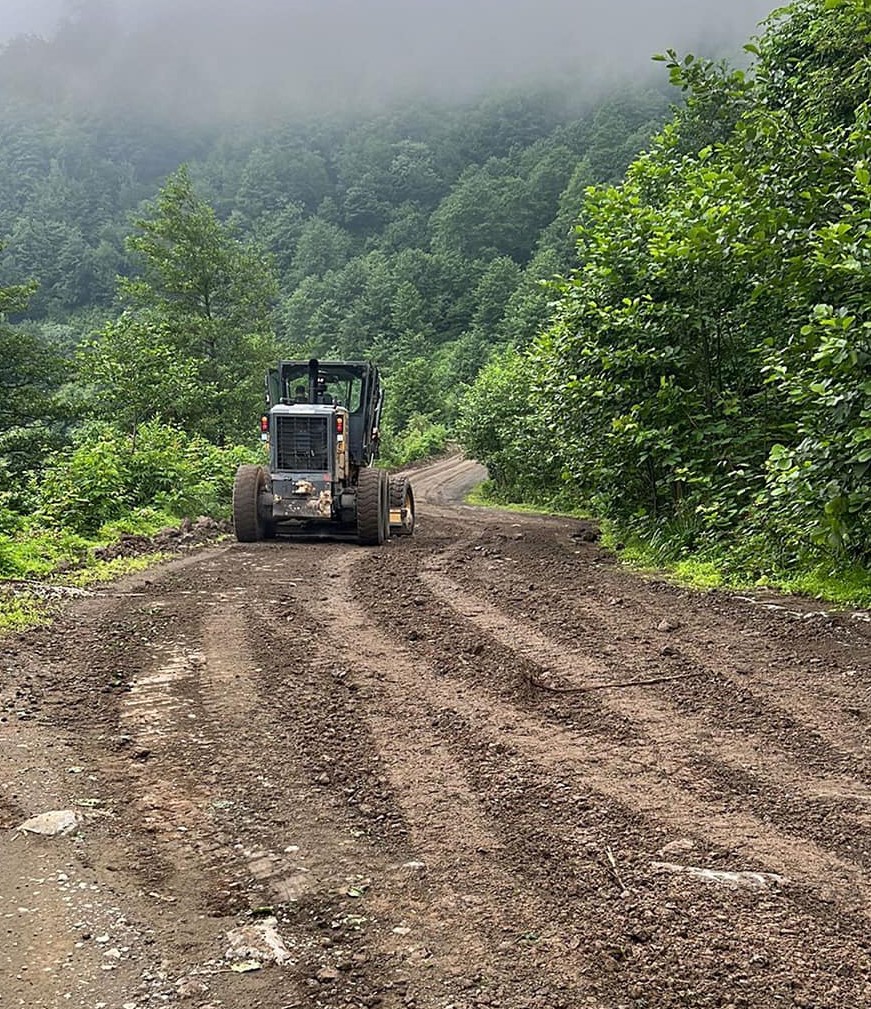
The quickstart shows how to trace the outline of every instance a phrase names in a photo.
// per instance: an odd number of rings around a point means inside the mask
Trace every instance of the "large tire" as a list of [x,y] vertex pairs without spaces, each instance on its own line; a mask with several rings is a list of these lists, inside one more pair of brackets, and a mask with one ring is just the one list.
[[390,499],[389,476],[386,470],[382,470],[381,485],[382,507],[382,541],[387,541],[390,537]]
[[383,489],[383,471],[372,467],[360,468],[356,493],[356,519],[358,542],[366,546],[376,546],[384,542],[384,525],[385,497]]
[[236,537],[239,542],[255,542],[264,538],[266,529],[259,510],[259,498],[261,490],[266,486],[267,480],[266,473],[262,466],[246,464],[239,467],[236,474],[233,491],[233,514]]
[[413,534],[415,523],[415,504],[411,480],[408,476],[395,475],[390,478],[390,511],[400,510],[402,516],[400,523],[391,523],[390,529],[392,535],[404,536]]

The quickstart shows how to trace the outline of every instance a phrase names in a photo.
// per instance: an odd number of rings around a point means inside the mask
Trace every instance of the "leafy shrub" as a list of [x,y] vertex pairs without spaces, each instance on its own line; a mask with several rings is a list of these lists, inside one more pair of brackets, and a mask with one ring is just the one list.
[[427,417],[420,415],[413,415],[409,420],[406,426],[400,434],[394,434],[388,430],[382,441],[380,460],[385,466],[399,468],[417,460],[429,458],[445,450],[449,436],[448,427],[439,423],[434,423]]
[[457,434],[467,454],[487,465],[497,499],[510,493],[523,502],[538,503],[558,497],[563,487],[562,469],[557,456],[562,439],[551,429],[552,413],[548,396],[535,389],[536,372],[529,357],[510,349],[490,360],[460,404]]
[[13,539],[7,535],[0,534],[0,577],[8,578],[18,576],[22,571],[17,552],[16,545]]
[[239,463],[255,459],[257,454],[243,447],[220,448],[201,438],[152,420],[137,431],[136,452],[132,451],[129,437],[110,425],[88,424],[77,430],[70,451],[55,454],[50,460],[38,490],[38,518],[46,524],[67,528],[79,534],[92,536],[108,523],[117,522],[137,509],[152,507],[176,517],[206,513],[219,518],[229,512],[234,474]]

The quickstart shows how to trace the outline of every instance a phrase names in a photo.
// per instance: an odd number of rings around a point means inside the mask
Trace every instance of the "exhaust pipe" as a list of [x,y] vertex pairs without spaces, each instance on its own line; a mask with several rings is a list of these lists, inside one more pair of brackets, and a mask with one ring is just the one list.
[[308,402],[312,404],[317,403],[317,390],[319,366],[319,361],[313,357],[308,364]]

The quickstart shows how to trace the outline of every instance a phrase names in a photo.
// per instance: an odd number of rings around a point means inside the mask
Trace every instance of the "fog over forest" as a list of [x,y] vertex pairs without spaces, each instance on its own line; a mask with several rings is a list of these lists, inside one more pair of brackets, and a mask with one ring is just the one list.
[[638,79],[650,71],[649,56],[670,46],[712,56],[733,55],[771,9],[771,0],[622,0],[329,0],[89,0],[4,0],[0,12],[0,38],[7,39],[6,64],[18,68],[18,87],[33,67],[30,92],[92,103],[138,102],[198,114],[268,112],[292,106],[321,108],[423,95],[447,98],[471,94],[488,85],[610,81],[616,75]]

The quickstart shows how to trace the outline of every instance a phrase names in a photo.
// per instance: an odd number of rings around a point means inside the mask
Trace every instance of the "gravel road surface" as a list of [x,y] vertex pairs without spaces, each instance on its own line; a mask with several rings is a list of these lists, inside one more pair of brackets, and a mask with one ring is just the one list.
[[[871,1007],[871,626],[865,614],[832,614],[807,601],[686,591],[621,569],[584,522],[475,509],[457,503],[482,474],[473,464],[451,457],[417,473],[418,533],[377,548],[314,539],[209,547],[71,602],[54,624],[0,642],[0,1007],[122,1009],[179,1004],[205,1009],[382,1007],[386,1009],[703,1009]],[[68,833],[48,837],[16,828],[48,810],[67,813]]]

